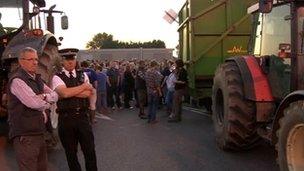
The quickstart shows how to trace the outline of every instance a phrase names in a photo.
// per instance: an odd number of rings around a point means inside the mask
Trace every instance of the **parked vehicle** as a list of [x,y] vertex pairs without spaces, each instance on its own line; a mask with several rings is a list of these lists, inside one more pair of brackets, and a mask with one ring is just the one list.
[[216,134],[216,142],[221,149],[238,150],[246,149],[256,146],[261,139],[269,140],[276,148],[278,156],[278,162],[282,171],[291,170],[304,170],[304,160],[303,156],[304,148],[304,80],[304,53],[303,39],[304,27],[304,0],[282,0],[278,1],[270,0],[261,0],[247,10],[254,19],[253,32],[248,55],[233,57],[225,60],[225,62],[218,67],[215,75],[212,93],[212,100],[213,104],[212,108],[214,125]]

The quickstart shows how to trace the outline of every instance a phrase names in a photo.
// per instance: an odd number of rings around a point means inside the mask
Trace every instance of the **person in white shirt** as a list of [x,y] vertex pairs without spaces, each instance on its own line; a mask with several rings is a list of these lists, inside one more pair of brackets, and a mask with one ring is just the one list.
[[167,91],[165,97],[165,103],[167,108],[167,112],[168,116],[171,115],[172,111],[172,107],[173,97],[175,89],[174,90],[176,79],[177,81],[176,76],[176,72],[174,64],[171,68],[172,72],[171,73],[167,78],[166,81]]
[[63,146],[65,150],[67,160],[70,170],[77,171],[82,170],[77,157],[78,143],[79,143],[84,154],[86,170],[95,171],[97,170],[96,156],[94,140],[94,137],[88,115],[89,114],[90,104],[89,99],[92,95],[93,88],[89,81],[88,76],[84,72],[80,70],[76,70],[76,56],[79,49],[64,49],[59,51],[63,59],[63,67],[62,71],[58,73],[53,77],[52,84],[53,89],[59,94],[60,98],[57,103],[57,113],[59,114],[58,123],[58,129],[59,137]]

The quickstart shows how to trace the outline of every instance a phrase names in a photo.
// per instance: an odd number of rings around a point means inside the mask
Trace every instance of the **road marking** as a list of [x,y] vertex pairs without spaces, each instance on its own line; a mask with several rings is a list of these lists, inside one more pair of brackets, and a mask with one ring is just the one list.
[[208,117],[210,118],[211,116],[212,115],[206,112],[204,112],[199,109],[194,108],[190,107],[183,106],[183,109],[190,111],[203,116]]
[[102,114],[98,114],[97,116],[96,114],[96,118],[98,118],[106,120],[115,121],[113,119],[107,116]]

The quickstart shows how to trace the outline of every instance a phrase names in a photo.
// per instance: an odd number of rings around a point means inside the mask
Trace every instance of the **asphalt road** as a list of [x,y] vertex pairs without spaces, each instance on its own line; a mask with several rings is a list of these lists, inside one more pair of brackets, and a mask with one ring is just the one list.
[[[223,152],[216,147],[214,137],[214,133],[210,116],[187,110],[184,110],[184,115],[182,123],[167,123],[164,111],[159,111],[157,117],[160,122],[153,125],[147,124],[145,120],[142,120],[137,117],[137,109],[122,110],[116,111],[107,118],[98,119],[98,123],[94,125],[95,140],[98,164],[98,169],[106,171],[126,171],[130,170],[135,171],[160,171],[164,170],[169,171],[197,171],[257,171],[272,171],[279,170],[275,160],[275,154],[274,147],[270,146],[266,142],[251,150],[242,152]],[[15,159],[13,150],[10,144],[6,142],[4,137],[0,137],[0,171],[13,171],[18,170]],[[64,151],[60,145],[55,150],[49,151],[49,171],[67,171],[68,167],[65,158]],[[82,166],[84,166],[83,154],[79,152],[79,158]],[[0,133],[3,132],[3,124],[0,128]]]

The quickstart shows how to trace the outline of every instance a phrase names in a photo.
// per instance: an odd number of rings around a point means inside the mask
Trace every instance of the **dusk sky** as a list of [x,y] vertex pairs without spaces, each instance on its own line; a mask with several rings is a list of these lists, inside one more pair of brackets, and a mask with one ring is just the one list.
[[[67,16],[69,17],[69,29],[63,31],[57,27],[55,35],[64,37],[61,48],[66,47],[74,47],[84,49],[87,42],[91,40],[95,34],[105,32],[113,35],[115,40],[141,42],[157,39],[163,40],[166,44],[168,48],[175,48],[178,43],[177,23],[170,24],[163,19],[165,9],[166,10],[172,9],[177,12],[178,12],[186,0],[88,0],[84,1],[66,0],[65,1],[59,0],[48,0],[46,6],[48,7],[54,4],[57,5],[55,9],[65,11]],[[60,24],[60,14],[56,15],[57,25],[58,27]]]

